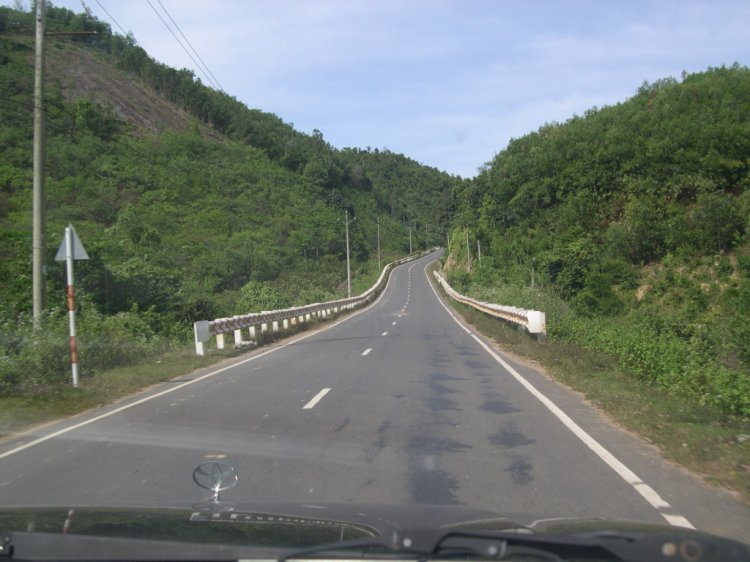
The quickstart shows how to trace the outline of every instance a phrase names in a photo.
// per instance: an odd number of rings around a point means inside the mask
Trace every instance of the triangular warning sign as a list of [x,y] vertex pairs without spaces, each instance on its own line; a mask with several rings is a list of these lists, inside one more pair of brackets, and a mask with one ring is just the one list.
[[[90,259],[86,251],[76,233],[71,223],[67,226],[70,230],[72,238],[72,258],[75,260],[85,260]],[[55,257],[55,261],[66,261],[67,257],[65,235]]]

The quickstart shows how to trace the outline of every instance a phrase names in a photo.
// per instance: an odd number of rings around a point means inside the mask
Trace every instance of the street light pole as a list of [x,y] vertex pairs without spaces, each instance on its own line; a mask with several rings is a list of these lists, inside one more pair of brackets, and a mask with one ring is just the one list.
[[345,213],[345,219],[336,219],[345,224],[346,230],[346,243],[347,265],[347,277],[348,297],[351,298],[351,284],[350,261],[350,255],[349,232],[349,224],[355,220],[356,220],[356,216],[350,220],[348,218],[348,209]]

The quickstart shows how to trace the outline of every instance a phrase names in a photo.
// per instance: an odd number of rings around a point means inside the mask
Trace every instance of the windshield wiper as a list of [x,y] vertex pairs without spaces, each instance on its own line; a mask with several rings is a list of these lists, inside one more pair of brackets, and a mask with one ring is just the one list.
[[[438,530],[416,533],[409,533],[401,535],[395,532],[391,538],[377,537],[325,544],[290,552],[278,558],[278,562],[286,562],[290,560],[304,558],[317,554],[348,550],[362,551],[369,548],[386,549],[393,553],[427,559],[454,558],[458,556],[469,556],[482,559],[503,559],[513,556],[522,556],[546,560],[558,561],[563,560],[556,551],[563,547],[569,555],[571,546],[577,547],[576,555],[580,557],[584,548],[593,548],[584,542],[557,540],[553,541],[541,540],[537,536],[498,532],[473,532],[450,530]],[[619,559],[593,545],[599,559]]]
[[385,549],[393,553],[423,559],[443,559],[468,556],[477,558],[502,560],[515,556],[557,561],[567,559],[587,559],[629,562],[662,561],[672,558],[702,562],[711,560],[732,561],[750,561],[750,547],[733,540],[712,536],[692,536],[665,534],[646,534],[596,533],[552,536],[509,532],[466,531],[438,529],[416,533],[393,534],[390,538],[378,537],[325,544],[290,552],[278,558],[279,562],[308,557],[315,554],[349,550],[358,550],[361,554],[363,549],[372,548]]

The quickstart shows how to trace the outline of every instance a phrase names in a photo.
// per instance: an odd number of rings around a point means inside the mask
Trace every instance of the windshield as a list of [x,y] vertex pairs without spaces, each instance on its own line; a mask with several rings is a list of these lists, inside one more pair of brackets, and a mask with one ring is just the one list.
[[[748,6],[738,1],[617,5],[590,3],[283,1],[188,3],[165,0],[0,2],[0,531],[298,549],[353,540],[378,552],[482,556],[535,545],[488,541],[484,533],[590,541],[658,534],[663,555],[693,556],[693,536],[715,535],[747,543],[750,536],[750,128]],[[554,556],[567,556],[568,543],[556,543]]]

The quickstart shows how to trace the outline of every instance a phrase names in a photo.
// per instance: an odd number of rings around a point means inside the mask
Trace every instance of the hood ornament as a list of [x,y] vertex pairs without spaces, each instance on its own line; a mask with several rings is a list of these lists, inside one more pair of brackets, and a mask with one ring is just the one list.
[[227,490],[235,486],[238,482],[238,473],[232,466],[226,463],[218,461],[209,461],[201,464],[193,470],[193,479],[196,484],[202,488],[209,490],[213,492],[213,497],[211,501],[203,502],[193,505],[193,508],[200,510],[206,510],[218,512],[234,510],[235,504],[222,501],[219,494],[222,491]]

